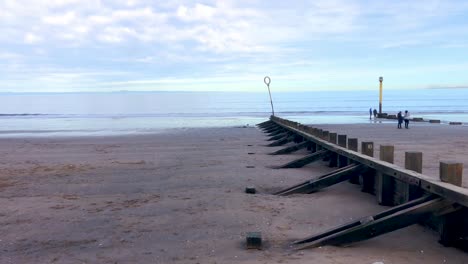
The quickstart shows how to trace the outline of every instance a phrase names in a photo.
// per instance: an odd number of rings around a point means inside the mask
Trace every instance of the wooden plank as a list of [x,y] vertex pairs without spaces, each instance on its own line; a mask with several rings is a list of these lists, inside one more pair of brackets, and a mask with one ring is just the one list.
[[[374,170],[366,170],[364,173],[360,174],[359,178],[359,182],[361,185],[361,191],[369,193],[375,193],[375,183],[376,171]],[[362,142],[361,145],[361,153],[367,156],[372,157],[374,156],[374,143],[372,142]]]
[[278,128],[274,130],[273,131],[268,133],[268,136],[273,137],[271,136],[275,136],[281,134],[285,132],[287,132],[287,131],[280,127],[281,128]]
[[296,145],[284,148],[269,154],[270,155],[277,155],[288,154],[299,150],[307,147],[311,144],[309,141],[305,141]]
[[[338,135],[338,140],[337,144],[341,147],[346,148],[347,146],[347,135],[340,135],[342,134]],[[348,159],[344,156],[338,155],[337,164],[338,167],[344,167],[348,165]]]
[[288,195],[296,193],[310,193],[318,191],[322,189],[347,180],[353,175],[365,169],[366,166],[353,164],[348,167],[344,169],[339,169],[328,175],[319,178],[314,180],[311,180],[295,188],[291,188],[288,190],[277,194],[279,195]]
[[317,161],[330,154],[330,152],[326,150],[322,150],[306,156],[287,163],[281,166],[277,167],[278,168],[300,168],[310,163]]
[[292,132],[299,134],[308,140],[316,143],[321,147],[347,157],[351,160],[355,162],[361,163],[369,167],[386,174],[392,177],[408,183],[412,185],[418,186],[427,191],[444,197],[450,200],[461,204],[468,207],[468,189],[441,182],[433,179],[420,173],[414,172],[386,162],[380,161],[379,160],[344,148],[330,143],[295,128],[281,124],[283,119],[274,118],[273,120]]
[[309,247],[314,247],[326,245],[345,245],[365,240],[387,233],[415,224],[428,217],[434,214],[447,213],[455,211],[459,209],[451,202],[442,198],[437,198],[414,206],[394,213],[390,215],[377,219],[370,217],[361,221],[360,225],[351,228],[331,235],[301,246],[301,249]]
[[[387,206],[394,205],[393,199],[394,189],[394,179],[390,176],[384,174],[380,172],[377,172],[376,177],[376,194],[377,200],[379,204]],[[379,154],[380,160],[391,163],[393,164],[394,160],[394,145],[381,145]]]
[[[421,197],[422,193],[421,189],[417,186],[411,185],[405,182],[399,180],[395,180],[394,197],[394,204],[398,204],[405,203],[411,200]],[[420,173],[422,172],[422,152],[417,152],[411,151],[409,152],[405,152],[405,168]]]
[[256,126],[261,128],[271,124],[274,123],[270,120],[269,120],[256,124]]
[[[315,241],[326,237],[360,225],[364,222],[370,218],[368,216],[357,220],[353,221],[338,226],[321,233],[293,242],[293,244],[301,244],[310,243]],[[406,209],[423,203],[438,198],[434,195],[429,195],[398,206],[393,207],[389,209],[372,216],[372,219],[377,220],[382,218],[393,214]]]
[[[468,234],[468,230],[463,228],[467,221],[468,215],[468,208],[463,209],[458,212],[451,213],[444,216],[440,218],[439,230],[440,232],[440,238],[439,242],[445,246],[457,246]],[[442,161],[440,163],[439,176],[441,181],[458,186],[462,186],[463,170],[463,164],[456,162]]]
[[356,164],[355,164],[342,168],[340,168],[331,172],[325,174],[310,180],[304,181],[300,183],[284,189],[275,193],[274,194],[274,195],[278,195],[282,193],[299,187],[309,183],[310,182],[314,180],[329,176],[330,175],[348,168],[352,166],[356,166]]
[[272,141],[280,139],[291,134],[290,132],[284,132],[282,133],[281,133],[277,135],[273,136],[270,138],[265,141]]
[[265,126],[261,128],[263,131],[273,128],[278,126],[278,125],[277,123],[272,121],[272,123]]
[[264,130],[265,133],[271,133],[279,129],[282,129],[282,127],[278,125],[276,126],[271,126],[271,127]]
[[293,141],[294,140],[294,136],[293,135],[291,136],[286,136],[276,141],[274,141],[274,142],[267,145],[266,146],[270,147],[281,146],[285,144]]

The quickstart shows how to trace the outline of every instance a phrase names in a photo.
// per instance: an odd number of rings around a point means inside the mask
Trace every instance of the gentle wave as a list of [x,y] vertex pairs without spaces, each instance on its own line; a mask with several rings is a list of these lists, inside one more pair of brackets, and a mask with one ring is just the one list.
[[[185,113],[152,113],[130,114],[111,114],[113,115],[105,114],[45,114],[35,113],[31,114],[27,113],[9,114],[0,114],[0,118],[72,118],[130,118],[153,117],[157,118],[172,117],[188,117],[186,118],[195,117],[251,117],[267,117],[272,113],[268,112],[234,112],[212,113]],[[278,115],[299,116],[303,116],[307,115],[311,116],[316,115],[343,115],[347,116],[352,115],[361,115],[366,116],[369,111],[280,111],[275,113]],[[424,114],[425,115],[450,114],[468,114],[468,111],[453,111],[449,110],[443,111],[434,111],[428,110],[426,111],[422,111],[412,112],[412,115]],[[392,111],[388,111],[386,112],[392,113]]]

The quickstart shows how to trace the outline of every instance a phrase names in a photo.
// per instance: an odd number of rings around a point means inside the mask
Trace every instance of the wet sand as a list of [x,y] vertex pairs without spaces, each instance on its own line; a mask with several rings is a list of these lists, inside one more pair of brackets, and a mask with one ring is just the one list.
[[[453,248],[445,248],[437,243],[437,234],[421,226],[414,226],[346,247],[325,247],[294,252],[288,246],[290,242],[347,222],[386,209],[376,204],[374,196],[360,192],[359,187],[345,182],[314,194],[279,197],[269,194],[307,179],[316,177],[331,169],[318,163],[299,169],[276,170],[268,167],[288,162],[305,154],[301,152],[283,156],[271,156],[265,154],[281,148],[264,148],[266,136],[257,129],[244,128],[179,129],[162,134],[135,136],[45,139],[41,138],[0,139],[0,232],[0,263],[375,263],[468,263],[468,254]],[[412,126],[410,130],[398,130],[389,124],[319,126],[378,144],[395,143],[397,164],[402,164],[404,150],[424,151],[424,173],[434,174],[440,158],[462,160],[467,159],[466,136],[468,128],[431,125],[429,129],[423,125]],[[264,250],[244,250],[245,232],[261,231],[265,241]],[[260,193],[254,195],[244,194],[244,187],[255,185]]]

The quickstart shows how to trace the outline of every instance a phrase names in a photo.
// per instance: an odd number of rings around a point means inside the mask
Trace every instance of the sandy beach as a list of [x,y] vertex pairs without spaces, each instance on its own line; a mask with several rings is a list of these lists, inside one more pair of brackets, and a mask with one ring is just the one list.
[[[387,209],[378,205],[375,196],[361,192],[358,186],[346,182],[313,194],[278,197],[270,193],[305,180],[311,179],[331,170],[322,163],[315,163],[300,169],[271,169],[272,165],[279,165],[304,155],[305,151],[283,156],[266,155],[282,147],[265,147],[267,137],[258,128],[250,127],[169,130],[160,134],[132,136],[65,138],[26,138],[0,139],[0,263],[234,263],[401,263],[468,263],[468,255],[457,249],[444,247],[437,242],[439,236],[433,231],[417,225],[346,247],[324,247],[299,251],[290,250],[289,243],[346,222]],[[409,130],[397,130],[395,124],[371,123],[361,125],[317,125],[317,127],[375,143],[378,158],[378,144],[395,144],[395,163],[403,167],[405,151],[423,151],[423,173],[438,178],[439,160],[456,160],[468,165],[468,127],[420,123],[411,123]],[[245,234],[250,231],[261,231],[265,242],[264,250],[245,250]],[[244,193],[245,186],[256,186],[259,193],[254,195]],[[464,186],[468,188],[468,180],[465,176]]]

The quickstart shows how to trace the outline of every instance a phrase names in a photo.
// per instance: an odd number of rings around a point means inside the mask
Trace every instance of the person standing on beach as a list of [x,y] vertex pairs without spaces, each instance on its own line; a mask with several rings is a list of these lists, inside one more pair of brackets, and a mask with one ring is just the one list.
[[398,129],[401,129],[402,127],[403,120],[403,116],[401,111],[399,111],[397,115],[398,123]]
[[374,118],[377,118],[377,110],[374,108],[373,112]]
[[409,128],[409,124],[410,114],[407,109],[406,111],[405,109],[405,113],[403,119],[404,117],[405,127],[407,129]]
[[369,111],[369,116],[370,114],[369,119],[372,119],[372,108],[370,108]]

